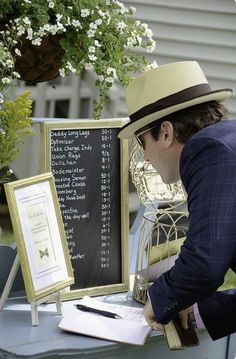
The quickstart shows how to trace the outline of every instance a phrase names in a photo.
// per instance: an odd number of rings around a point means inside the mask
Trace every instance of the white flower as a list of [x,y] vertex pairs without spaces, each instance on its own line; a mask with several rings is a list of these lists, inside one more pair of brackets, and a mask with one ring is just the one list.
[[32,40],[33,36],[33,32],[32,28],[28,28],[27,31],[28,34],[26,38],[30,40]]
[[62,68],[60,70],[59,68],[59,73],[61,77],[65,77],[65,70],[66,69]]
[[85,70],[89,70],[87,71],[92,70],[93,70],[93,64],[89,63],[86,63],[85,66]]
[[12,76],[13,74],[14,78],[20,78],[20,74],[18,72],[14,71],[13,70]]
[[111,21],[111,16],[108,14],[110,13],[106,14],[107,15],[106,20],[107,25],[109,25]]
[[76,70],[68,60],[66,67],[73,73],[77,72],[76,71]]
[[102,19],[97,19],[96,21],[95,19],[95,24],[100,25],[102,24]]
[[35,45],[40,46],[42,41],[42,38],[38,37],[38,38],[32,40],[32,44]]
[[[7,175],[13,174],[13,171],[10,167],[7,171]],[[5,132],[4,133],[5,135]]]
[[137,34],[136,41],[137,39],[137,43],[140,47],[142,44],[142,37],[138,35]]
[[150,38],[153,36],[153,33],[151,29],[146,29],[145,34],[144,32],[144,36],[146,36]]
[[31,25],[31,22],[28,17],[24,17],[23,20],[23,22],[27,25]]
[[51,0],[48,4],[49,9],[50,8],[54,8],[54,2],[52,1]]
[[15,53],[17,56],[21,56],[21,53],[19,49],[17,48],[13,51],[15,51]]
[[43,27],[44,30],[50,32],[51,26],[49,24],[45,24]]
[[115,2],[120,8],[120,12],[121,14],[125,14],[125,13],[127,10],[128,9],[124,6],[125,5],[119,2],[120,1],[115,0]]
[[97,77],[100,82],[103,82],[105,78],[104,77],[103,75],[98,75]]
[[94,40],[94,45],[98,47],[101,47],[101,45],[98,40]]
[[121,33],[123,33],[123,29],[126,27],[126,23],[125,25],[124,21],[120,21],[120,23],[119,21],[117,25],[118,31],[119,29]]
[[50,30],[51,34],[54,35],[57,33],[57,26],[55,25],[51,25]]
[[115,68],[109,67],[107,69],[107,75],[112,75],[115,79],[116,75],[116,71]]
[[90,29],[96,30],[97,28],[97,24],[92,22],[89,24]]
[[110,83],[114,83],[114,78],[112,77],[107,77],[106,80],[106,82]]
[[141,24],[143,25],[141,25],[144,30],[147,31],[148,29],[148,24],[144,23]]
[[45,35],[45,31],[43,27],[41,27],[38,32],[38,34],[41,38],[42,37]]
[[94,53],[96,50],[94,46],[90,46],[88,49],[88,50],[90,53]]
[[98,13],[103,19],[106,15],[105,12],[104,12],[100,9],[99,8]]
[[29,0],[24,0],[25,3],[27,3],[31,4],[31,1]]
[[71,25],[71,20],[69,16],[67,16],[67,20],[66,25]]
[[17,29],[17,34],[19,37],[25,33],[25,29],[21,26],[20,25]]
[[56,21],[58,22],[62,19],[63,15],[61,14],[56,14]]
[[129,37],[127,40],[127,46],[131,48],[136,44],[136,38],[134,37]]
[[91,29],[90,28],[87,32],[88,37],[91,38],[95,36],[95,31]]
[[7,59],[6,62],[7,67],[12,68],[13,68],[14,63],[13,62],[11,59]]
[[65,29],[63,24],[59,22],[58,21],[56,27],[57,25],[57,30],[61,30],[66,31],[66,29]]
[[90,12],[88,9],[81,9],[81,17],[85,17],[89,16]]
[[154,51],[155,47],[156,44],[154,40],[151,39],[149,40],[150,44],[146,47],[148,48],[146,48],[148,53],[150,53]]
[[96,61],[97,59],[97,57],[93,54],[91,55],[90,53],[88,56],[91,61]]
[[11,83],[11,79],[7,77],[5,77],[1,79],[1,81],[3,84],[7,84]]
[[153,61],[153,62],[149,64],[145,67],[144,71],[146,71],[157,68],[158,66],[157,62],[155,61]]
[[81,28],[82,26],[80,21],[78,20],[73,19],[72,22],[72,24],[73,26]]
[[136,13],[136,8],[132,6],[130,8],[131,13],[134,14]]

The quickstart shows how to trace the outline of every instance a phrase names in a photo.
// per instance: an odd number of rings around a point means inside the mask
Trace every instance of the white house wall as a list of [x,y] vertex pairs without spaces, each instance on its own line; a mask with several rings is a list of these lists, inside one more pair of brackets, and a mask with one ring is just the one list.
[[124,4],[136,7],[136,15],[142,21],[148,23],[152,30],[157,43],[155,51],[151,54],[150,59],[155,59],[159,65],[170,62],[186,60],[197,60],[203,69],[213,89],[224,88],[231,88],[235,91],[233,98],[227,102],[228,107],[230,111],[230,117],[236,118],[236,10],[236,2],[232,0],[148,0],[144,1],[138,0],[125,0]]

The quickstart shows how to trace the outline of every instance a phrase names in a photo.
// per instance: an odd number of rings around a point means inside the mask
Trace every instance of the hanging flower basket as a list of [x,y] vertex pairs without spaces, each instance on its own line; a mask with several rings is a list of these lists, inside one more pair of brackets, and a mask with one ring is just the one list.
[[21,55],[16,58],[15,66],[15,70],[20,74],[22,80],[26,81],[30,83],[35,83],[53,80],[59,75],[59,70],[62,66],[62,59],[64,55],[65,51],[61,47],[59,43],[62,36],[56,35],[49,35],[43,38],[40,46],[32,44],[29,40],[24,37],[21,38],[18,46],[17,46],[21,53]]
[[[55,79],[59,74],[59,70],[62,66],[62,60],[65,52],[60,45],[60,41],[63,36],[58,34],[54,35],[49,34],[49,35],[43,37],[40,45],[35,45],[28,39],[23,34],[18,40],[16,46],[12,47],[11,52],[13,57],[15,57],[14,70],[18,72],[20,76],[21,80],[29,82],[30,84],[34,84],[40,82],[49,81]],[[10,22],[10,20],[14,20],[14,17],[9,17],[7,22],[0,21],[0,31],[7,31],[7,26]],[[21,56],[15,56],[15,50],[20,50]]]
[[141,50],[149,52],[153,51],[155,47],[155,42],[152,38],[152,33],[147,24],[135,19],[135,8],[126,6],[118,0],[28,0],[0,0],[0,21],[5,22],[5,28],[0,33],[0,44],[6,48],[12,57],[8,62],[10,64],[4,75],[4,83],[18,77],[31,83],[52,80],[59,75],[63,77],[71,73],[80,75],[83,70],[93,71],[95,75],[95,84],[99,90],[98,98],[94,102],[94,117],[99,119],[105,105],[109,99],[108,92],[115,81],[126,87],[132,79],[135,71],[144,71],[150,66],[156,66],[156,63],[150,65]]

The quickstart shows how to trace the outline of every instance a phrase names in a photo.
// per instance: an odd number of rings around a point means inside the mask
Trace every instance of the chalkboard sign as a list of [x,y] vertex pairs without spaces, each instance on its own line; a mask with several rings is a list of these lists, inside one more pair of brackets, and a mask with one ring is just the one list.
[[63,297],[67,298],[77,298],[85,295],[93,295],[123,291],[129,289],[128,260],[128,150],[128,140],[122,141],[116,138],[120,127],[127,123],[127,119],[114,119],[110,120],[61,120],[41,123],[42,154],[41,167],[43,172],[53,172],[63,220],[75,279],[75,283]]

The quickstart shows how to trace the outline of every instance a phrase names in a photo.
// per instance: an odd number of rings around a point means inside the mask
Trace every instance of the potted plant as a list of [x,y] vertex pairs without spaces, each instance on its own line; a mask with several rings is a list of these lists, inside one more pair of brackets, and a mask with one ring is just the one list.
[[[12,160],[16,158],[20,152],[18,145],[24,142],[24,136],[33,134],[34,132],[31,128],[31,108],[32,102],[29,98],[30,92],[25,92],[14,101],[7,100],[7,92],[8,86],[12,84],[13,79],[18,77],[18,75],[14,70],[14,62],[12,57],[7,48],[0,42],[0,216],[5,219],[9,215],[4,193],[2,190],[3,183],[8,181],[14,179],[12,171],[8,166]],[[2,232],[1,225],[0,227],[0,238]],[[1,246],[2,241],[0,243]]]
[[99,119],[102,110],[108,99],[108,91],[116,79],[121,85],[126,86],[132,78],[134,70],[144,70],[148,63],[145,56],[134,50],[142,48],[149,52],[153,50],[155,46],[151,31],[146,24],[136,20],[134,7],[125,7],[123,3],[115,0],[0,0],[0,39],[13,58],[14,62],[14,69],[20,74],[21,79],[33,82],[45,81],[54,78],[59,74],[64,77],[71,72],[78,75],[84,70],[92,70],[96,75],[95,83],[99,90],[99,99],[95,102],[94,117]]
[[32,119],[31,118],[31,110],[32,102],[29,97],[31,93],[25,92],[14,101],[7,100],[7,89],[13,80],[19,76],[14,70],[14,63],[11,55],[0,41],[0,184],[1,184],[7,181],[11,175],[11,171],[7,169],[8,164],[17,157],[20,151],[18,145],[24,142],[24,136],[33,134],[34,132],[31,128]]

